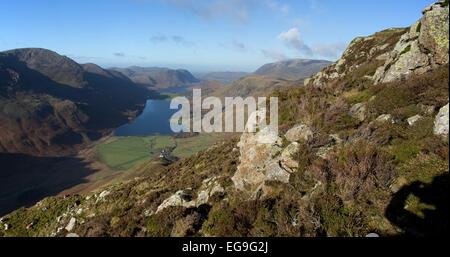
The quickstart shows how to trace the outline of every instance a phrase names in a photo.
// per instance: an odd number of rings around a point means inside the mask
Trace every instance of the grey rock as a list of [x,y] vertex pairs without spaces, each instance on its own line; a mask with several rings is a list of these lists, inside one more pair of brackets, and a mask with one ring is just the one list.
[[280,166],[278,162],[272,162],[267,168],[266,172],[266,176],[265,181],[276,181],[284,183],[288,183],[289,181],[290,175],[291,174],[282,168]]
[[449,104],[447,104],[447,105],[441,108],[435,119],[434,128],[434,134],[437,135],[448,135],[449,129]]
[[354,117],[354,118],[359,120],[360,121],[364,121],[366,118],[366,103],[358,103],[354,105],[353,105],[350,110],[349,112],[350,116]]
[[394,121],[392,115],[388,114],[383,114],[378,117],[376,119],[377,122],[389,122],[394,123]]
[[314,135],[310,127],[304,124],[299,124],[289,130],[285,135],[285,137],[288,141],[293,142],[307,141],[313,138],[313,134]]
[[422,117],[421,115],[416,115],[414,116],[413,116],[407,119],[407,121],[410,126],[412,126],[418,121],[423,118]]
[[299,151],[299,147],[300,147],[299,143],[295,142],[293,142],[284,149],[281,154],[281,161],[280,161],[283,168],[291,172],[294,172],[299,166],[299,164],[296,157]]
[[449,6],[438,2],[425,9],[422,18],[410,27],[410,30],[403,35],[397,43],[394,49],[390,54],[384,65],[377,69],[373,78],[376,83],[385,83],[401,79],[406,76],[413,74],[420,75],[440,65],[447,64],[449,60],[448,52],[449,50]]
[[76,218],[72,217],[69,221],[70,222],[66,225],[65,229],[70,232],[71,231],[73,230],[75,226],[77,221]]

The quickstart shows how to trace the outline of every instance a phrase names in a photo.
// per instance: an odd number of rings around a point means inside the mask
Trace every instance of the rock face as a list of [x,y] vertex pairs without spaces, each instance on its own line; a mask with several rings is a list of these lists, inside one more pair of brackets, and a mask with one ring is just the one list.
[[383,83],[398,80],[412,74],[420,75],[437,67],[448,63],[449,59],[449,4],[445,1],[440,1],[423,10],[423,17],[408,29],[389,29],[367,37],[360,37],[353,40],[337,62],[325,68],[320,72],[305,80],[304,84],[316,87],[322,87],[332,80],[344,78],[348,74],[356,70],[361,69],[367,71],[361,77],[366,79],[370,79],[377,83]]
[[448,135],[449,129],[449,104],[447,104],[447,105],[441,108],[437,116],[436,117],[434,125],[434,134],[439,135]]
[[238,144],[240,151],[240,163],[237,168],[236,172],[232,178],[235,186],[238,190],[244,191],[256,195],[261,189],[264,193],[268,188],[265,182],[274,181],[285,183],[289,183],[290,174],[296,172],[299,166],[297,156],[300,146],[298,142],[310,140],[313,136],[311,128],[304,124],[298,124],[289,130],[284,137],[291,143],[284,148],[282,144],[283,139],[279,137],[274,140],[272,144],[263,144],[261,140],[265,135],[272,136],[271,132],[265,131],[261,131],[257,133],[243,133]]
[[[344,78],[349,74],[358,69],[371,66],[375,63],[379,62],[381,66],[388,57],[401,35],[405,33],[406,29],[389,29],[370,36],[355,38],[350,44],[344,52],[341,58],[336,62],[328,66],[310,78],[304,80],[305,86],[322,87],[331,81]],[[367,74],[362,74],[362,78],[371,79],[373,75],[372,68],[370,69],[365,69]]]
[[243,133],[238,144],[240,151],[240,163],[237,169],[237,171],[232,178],[233,183],[238,190],[253,192],[255,192],[259,190],[267,179],[267,167],[271,167],[270,179],[277,179],[280,175],[276,166],[277,163],[274,158],[281,152],[281,147],[282,141],[279,137],[274,144],[263,144],[257,139],[261,136],[261,132],[255,133]]
[[448,63],[449,40],[448,36],[449,30],[449,11],[448,2],[446,5],[443,1],[434,4],[427,8],[423,12],[423,17],[418,21],[402,36],[392,52],[389,54],[389,58],[384,65],[378,68],[374,76],[374,81],[378,83],[389,82],[400,79],[405,76],[412,74],[420,75],[440,65]]

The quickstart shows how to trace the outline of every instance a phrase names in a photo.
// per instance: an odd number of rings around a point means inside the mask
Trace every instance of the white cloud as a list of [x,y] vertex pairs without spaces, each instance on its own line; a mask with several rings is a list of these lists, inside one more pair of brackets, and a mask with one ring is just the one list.
[[300,31],[296,28],[292,28],[287,31],[280,33],[279,37],[277,38],[284,42],[287,46],[293,48],[297,50],[301,53],[307,56],[311,56],[314,54],[313,53],[310,47],[305,44],[303,40],[300,36]]
[[312,46],[307,45],[301,37],[300,33],[298,28],[292,28],[287,31],[280,33],[278,39],[284,42],[286,46],[287,46],[296,50],[301,54],[308,57],[321,57],[333,59],[337,58],[345,49],[347,45],[346,43],[342,42],[323,44]]

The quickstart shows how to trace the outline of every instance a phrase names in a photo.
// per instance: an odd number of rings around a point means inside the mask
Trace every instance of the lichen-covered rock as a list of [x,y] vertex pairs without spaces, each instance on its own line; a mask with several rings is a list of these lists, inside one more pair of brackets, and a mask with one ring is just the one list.
[[310,127],[304,124],[301,124],[297,125],[286,132],[285,137],[288,141],[293,142],[307,141],[310,140],[313,136],[313,132]]
[[427,8],[423,11],[424,15],[420,22],[421,22],[421,25],[419,37],[419,41],[423,48],[431,52],[431,56],[435,64],[445,64],[449,62],[449,6],[448,1],[440,1]]
[[272,162],[267,166],[266,170],[266,174],[265,181],[276,181],[284,183],[289,183],[290,173],[284,169],[280,166],[280,163],[275,161],[276,162]]
[[284,149],[281,154],[281,160],[280,162],[283,168],[291,172],[293,172],[299,167],[298,158],[298,154],[300,146],[298,142],[293,142]]
[[[374,65],[378,61],[382,62],[379,66],[383,65],[383,61],[389,59],[390,52],[402,34],[406,33],[405,29],[392,28],[366,37],[359,37],[354,39],[347,48],[339,60],[335,63],[326,67],[321,71],[309,78],[304,80],[304,86],[320,87],[324,87],[327,83],[337,79],[345,78],[347,74],[350,74],[354,71],[364,66],[369,67]],[[377,67],[375,67],[374,70],[365,68],[366,73],[361,75],[361,78],[372,79],[373,74]]]
[[447,104],[447,105],[441,108],[437,116],[436,117],[434,125],[434,134],[437,135],[448,135],[449,129],[449,104]]
[[448,63],[449,40],[448,36],[449,30],[449,6],[441,1],[432,5],[424,10],[422,18],[410,27],[409,31],[402,36],[391,53],[384,65],[378,68],[372,79],[377,83],[385,83],[401,79],[406,76],[413,74],[419,75],[429,71],[437,66]]
[[365,103],[357,103],[350,108],[349,114],[354,118],[359,120],[360,121],[364,121],[366,118],[366,109],[367,104]]
[[282,140],[281,138],[277,138],[276,142],[272,144],[266,144],[259,141],[259,137],[264,137],[265,134],[273,134],[266,131],[261,131],[257,133],[243,133],[238,144],[240,151],[240,163],[237,168],[236,172],[232,178],[235,187],[239,190],[251,192],[257,191],[263,184],[266,179],[266,167],[270,165],[274,160],[276,156],[280,154],[281,150]]
[[190,190],[180,190],[162,202],[157,208],[156,213],[158,213],[168,207],[174,207],[181,206],[187,208],[194,207],[196,202],[192,200],[191,194]]
[[218,181],[217,177],[213,177],[207,179],[203,181],[202,185],[198,192],[196,202],[196,206],[199,206],[203,204],[206,204],[213,195],[218,194],[224,194],[225,190]]

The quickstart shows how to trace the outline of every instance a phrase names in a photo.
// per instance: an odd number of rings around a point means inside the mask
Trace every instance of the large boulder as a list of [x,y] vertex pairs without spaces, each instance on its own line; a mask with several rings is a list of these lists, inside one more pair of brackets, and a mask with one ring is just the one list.
[[437,116],[436,117],[434,125],[434,134],[437,135],[448,135],[449,129],[449,104],[447,104],[447,105],[441,108]]
[[[234,185],[238,190],[251,192],[255,192],[259,190],[267,179],[267,167],[271,166],[276,158],[280,153],[282,149],[282,139],[278,137],[274,144],[261,143],[261,140],[267,136],[272,137],[273,134],[270,130],[266,129],[256,133],[246,132],[242,134],[240,141],[238,144],[240,151],[240,163],[237,168],[236,172],[232,178]],[[272,174],[270,176],[270,180],[275,180],[280,176]],[[285,178],[281,179],[285,181]]]

